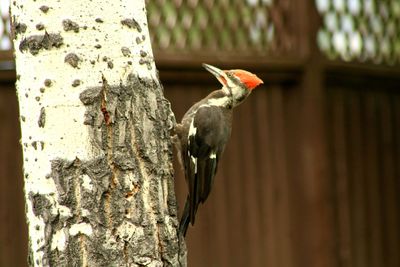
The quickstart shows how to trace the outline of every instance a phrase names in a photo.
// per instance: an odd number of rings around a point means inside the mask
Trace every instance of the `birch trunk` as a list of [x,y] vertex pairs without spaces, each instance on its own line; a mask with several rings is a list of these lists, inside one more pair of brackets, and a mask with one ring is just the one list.
[[168,101],[163,97],[162,88],[158,80],[150,44],[144,0],[90,0],[26,1],[18,0],[12,2],[11,11],[17,72],[17,89],[20,108],[27,221],[29,226],[30,251],[28,261],[30,266],[173,266],[186,265],[185,243],[177,237],[177,211],[173,185],[173,175],[169,130],[175,122]]

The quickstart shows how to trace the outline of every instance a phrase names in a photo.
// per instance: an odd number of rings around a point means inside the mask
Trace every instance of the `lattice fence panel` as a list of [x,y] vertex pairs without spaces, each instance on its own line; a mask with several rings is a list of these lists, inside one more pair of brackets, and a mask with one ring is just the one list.
[[224,52],[239,52],[244,53],[265,52],[272,44],[275,37],[275,29],[271,17],[271,12],[272,0],[248,0],[244,1],[230,0],[147,0],[147,8],[149,16],[149,23],[153,46],[156,49],[171,52],[177,51],[182,52],[188,52],[199,51],[207,53]]
[[[242,52],[254,53],[254,51],[263,52],[273,44],[275,33],[274,25],[271,20],[270,12],[273,0],[248,0],[244,1],[228,0],[147,0],[147,8],[150,31],[154,48],[163,51],[174,51],[185,52],[201,51],[205,53],[211,53],[219,51]],[[9,20],[9,0],[0,0],[1,17],[0,24],[0,50],[7,50],[11,48]]]
[[323,24],[318,33],[318,39],[317,41],[322,52],[326,54],[330,59],[340,58],[346,61],[354,60],[363,62],[370,61],[377,63],[395,64],[400,62],[400,0],[316,0],[316,5],[319,12],[322,16]]

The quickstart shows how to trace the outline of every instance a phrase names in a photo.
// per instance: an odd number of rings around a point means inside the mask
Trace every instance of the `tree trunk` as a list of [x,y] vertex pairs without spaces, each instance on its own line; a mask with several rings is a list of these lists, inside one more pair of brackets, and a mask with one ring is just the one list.
[[173,125],[174,118],[157,77],[148,31],[144,0],[78,0],[60,0],[44,6],[42,1],[12,1],[11,11],[17,72],[17,89],[20,107],[27,221],[29,226],[29,265],[35,266],[186,266],[186,250],[184,242],[177,237],[177,211],[173,183],[172,152],[169,131]]

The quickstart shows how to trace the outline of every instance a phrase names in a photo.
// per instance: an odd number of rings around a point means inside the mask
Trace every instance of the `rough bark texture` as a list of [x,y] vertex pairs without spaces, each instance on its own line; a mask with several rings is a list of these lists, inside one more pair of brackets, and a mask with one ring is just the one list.
[[177,239],[171,239],[176,233],[176,204],[173,189],[171,158],[168,125],[170,115],[168,102],[164,99],[158,82],[140,79],[132,75],[126,86],[110,87],[104,79],[101,87],[87,89],[81,93],[80,98],[87,108],[85,123],[89,125],[90,134],[95,146],[102,150],[104,154],[89,161],[83,161],[77,158],[72,161],[60,158],[51,160],[51,172],[48,178],[54,180],[59,196],[56,202],[71,211],[67,214],[51,213],[52,204],[44,194],[30,194],[34,215],[44,217],[46,224],[44,245],[42,248],[44,252],[43,264],[53,266],[105,266],[113,265],[122,266],[126,264],[152,266],[177,265],[177,253],[179,246]]
[[[15,40],[18,82],[17,86],[20,105],[26,198],[30,240],[29,265],[34,266],[186,266],[186,248],[183,240],[179,240],[177,234],[177,210],[173,184],[172,149],[169,135],[174,122],[169,102],[164,98],[162,88],[158,80],[152,56],[143,1],[122,1],[112,17],[103,16],[103,8],[110,8],[106,0],[88,1],[75,1],[65,0],[51,6],[45,6],[36,2],[20,4],[16,0],[11,7]],[[65,8],[79,6],[75,12]],[[136,9],[132,14],[125,10]]]

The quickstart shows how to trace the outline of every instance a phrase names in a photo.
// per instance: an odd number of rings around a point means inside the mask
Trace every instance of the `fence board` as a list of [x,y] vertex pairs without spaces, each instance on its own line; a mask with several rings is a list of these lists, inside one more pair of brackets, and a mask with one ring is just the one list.
[[[346,87],[342,80],[340,87],[331,87],[328,91],[328,120],[333,120],[329,127],[329,133],[331,160],[331,173],[337,190],[335,199],[338,235],[339,235],[338,253],[340,266],[399,266],[399,258],[398,252],[400,242],[398,226],[399,222],[399,177],[396,172],[399,161],[397,155],[399,135],[396,119],[396,110],[400,103],[400,91],[391,89],[382,89],[378,83],[360,88],[354,87]],[[341,251],[345,251],[348,246],[348,262],[344,260]],[[342,189],[349,192],[346,194],[341,194]],[[391,88],[390,82],[386,84],[386,88]]]
[[272,139],[270,144],[272,148],[272,156],[273,158],[272,167],[274,171],[275,188],[274,196],[274,215],[276,218],[276,228],[279,238],[277,241],[278,266],[290,266],[291,257],[290,254],[290,220],[288,180],[287,171],[285,135],[284,120],[284,102],[282,88],[275,86],[269,89],[271,92],[269,100],[271,107],[270,111],[271,115],[270,119],[272,132]]
[[0,116],[1,120],[0,129],[0,186],[1,190],[0,199],[0,266],[27,266],[27,246],[28,242],[27,233],[27,227],[25,221],[23,193],[22,162],[21,148],[19,143],[20,135],[20,131],[18,121],[18,106],[13,83],[0,83]]
[[364,120],[362,129],[364,137],[363,150],[363,157],[365,169],[366,187],[367,220],[368,228],[368,252],[370,266],[375,267],[380,267],[382,262],[382,250],[381,235],[382,227],[380,219],[382,215],[380,211],[380,194],[379,196],[380,185],[378,180],[380,176],[379,169],[378,141],[377,122],[375,97],[374,93],[367,93],[364,99]]
[[350,117],[349,126],[349,131],[347,135],[348,143],[351,144],[351,149],[349,149],[349,156],[351,192],[352,192],[351,201],[352,226],[351,231],[353,235],[352,238],[353,242],[352,251],[354,251],[355,267],[366,267],[370,266],[368,261],[367,250],[367,225],[365,188],[364,171],[365,166],[362,161],[363,157],[363,138],[361,129],[362,125],[361,119],[362,113],[361,108],[360,97],[350,91],[346,96],[347,114],[345,115]]
[[257,144],[255,147],[255,152],[257,156],[255,160],[258,172],[258,177],[260,185],[255,192],[259,195],[260,201],[260,215],[261,232],[263,237],[260,244],[263,261],[261,262],[262,266],[278,266],[276,258],[278,254],[276,250],[276,245],[275,240],[277,240],[279,236],[276,231],[276,223],[274,217],[270,215],[274,212],[273,207],[274,189],[274,177],[272,170],[271,135],[271,127],[272,122],[270,118],[272,117],[269,111],[269,104],[270,90],[264,90],[261,92],[256,92],[260,95],[255,98],[254,103],[255,102],[253,115],[256,122],[255,125],[255,131]]
[[382,162],[382,189],[380,193],[383,199],[381,206],[384,212],[382,229],[384,233],[383,247],[382,248],[385,253],[383,258],[385,266],[400,266],[398,251],[400,251],[399,242],[399,216],[398,212],[392,212],[397,210],[396,193],[397,195],[396,184],[395,167],[396,163],[395,154],[395,143],[394,124],[393,103],[387,95],[380,94],[377,101],[380,108],[380,129],[379,131],[382,136],[381,148]]
[[346,141],[346,127],[348,127],[345,111],[344,97],[343,92],[339,91],[338,93],[332,93],[328,92],[328,97],[332,98],[328,101],[329,109],[329,114],[327,122],[332,128],[328,133],[331,139],[331,145],[330,149],[332,169],[333,185],[336,189],[336,204],[338,241],[337,248],[338,261],[340,266],[347,267],[353,266],[351,247],[350,211],[349,200],[349,178],[348,173],[349,169],[348,164],[348,153],[349,145]]
[[237,132],[240,139],[240,154],[242,159],[240,169],[241,169],[239,178],[243,190],[241,199],[246,207],[245,210],[245,219],[243,224],[244,228],[243,235],[245,238],[245,245],[248,249],[247,255],[248,259],[247,264],[250,266],[261,266],[260,255],[260,248],[259,246],[261,238],[263,238],[260,234],[260,219],[258,195],[254,193],[259,185],[259,177],[256,176],[257,165],[255,165],[255,147],[261,144],[256,143],[254,138],[255,134],[254,127],[254,123],[267,123],[265,122],[255,122],[253,116],[253,111],[252,107],[255,103],[255,98],[260,96],[259,95],[258,89],[246,102],[239,107],[240,109],[237,113],[241,128]]

